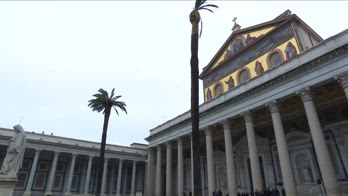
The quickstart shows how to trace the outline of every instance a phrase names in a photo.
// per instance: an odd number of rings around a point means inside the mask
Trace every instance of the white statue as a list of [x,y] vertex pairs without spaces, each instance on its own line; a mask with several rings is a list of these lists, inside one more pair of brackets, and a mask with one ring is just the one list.
[[21,166],[23,159],[26,146],[26,136],[23,128],[19,125],[15,125],[13,128],[15,133],[13,137],[10,139],[9,144],[7,149],[7,153],[4,159],[3,163],[1,167],[0,174],[5,175],[11,177],[16,177],[18,171]]

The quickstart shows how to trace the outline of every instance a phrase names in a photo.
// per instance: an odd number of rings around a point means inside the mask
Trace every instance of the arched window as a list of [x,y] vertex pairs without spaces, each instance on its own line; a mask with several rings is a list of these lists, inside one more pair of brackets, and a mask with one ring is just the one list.
[[255,65],[255,71],[257,75],[261,75],[264,71],[262,64],[258,61],[257,61]]
[[269,57],[269,64],[270,68],[274,67],[282,63],[283,61],[283,59],[279,51],[275,51],[277,52],[273,52]]
[[244,82],[248,80],[250,78],[249,75],[248,71],[244,69],[245,70],[242,70],[239,74],[239,84]]
[[297,53],[296,49],[292,43],[290,42],[289,41],[285,50],[287,60],[291,59],[292,58],[296,55],[297,55]]
[[223,90],[224,92],[223,87],[220,83],[219,83],[215,85],[215,97],[219,96],[219,95],[223,94]]
[[211,100],[212,98],[212,93],[210,89],[208,87],[206,98],[207,100]]

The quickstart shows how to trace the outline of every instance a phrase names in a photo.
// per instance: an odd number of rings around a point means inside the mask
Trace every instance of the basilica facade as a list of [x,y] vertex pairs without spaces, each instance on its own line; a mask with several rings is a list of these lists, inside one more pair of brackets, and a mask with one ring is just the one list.
[[[348,29],[324,40],[296,15],[287,10],[274,19],[248,28],[242,28],[236,23],[230,36],[202,72],[200,77],[203,82],[204,103],[200,105],[201,181],[203,195],[210,196],[217,192],[230,196],[245,193],[268,190],[281,190],[287,195],[317,196],[322,195],[348,195]],[[180,196],[192,194],[192,168],[191,131],[190,110],[150,130],[150,135],[145,139],[149,142],[145,188],[145,194],[149,196]]]

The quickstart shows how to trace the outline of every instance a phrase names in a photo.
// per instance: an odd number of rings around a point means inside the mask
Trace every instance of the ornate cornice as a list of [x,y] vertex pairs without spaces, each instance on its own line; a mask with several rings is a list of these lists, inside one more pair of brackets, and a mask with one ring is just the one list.
[[335,78],[344,89],[347,88],[348,88],[348,71],[346,72],[344,72],[339,74],[335,76]]
[[296,94],[301,98],[303,102],[311,101],[312,100],[312,96],[310,90],[310,88],[308,87],[306,87],[301,89],[297,91],[296,90]]

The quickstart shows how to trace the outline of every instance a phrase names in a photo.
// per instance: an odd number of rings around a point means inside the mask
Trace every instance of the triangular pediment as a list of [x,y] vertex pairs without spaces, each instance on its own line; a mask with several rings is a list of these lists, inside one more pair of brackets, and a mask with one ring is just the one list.
[[239,53],[241,51],[246,47],[252,44],[257,41],[260,37],[262,37],[275,28],[275,26],[271,26],[266,28],[260,29],[246,33],[234,36],[235,37],[231,40],[230,40],[226,47],[220,52],[220,56],[219,57],[216,61],[211,67],[211,69],[213,69],[221,65],[223,62]]
[[250,46],[256,44],[257,42],[268,34],[272,33],[272,30],[276,29],[284,24],[284,22],[292,18],[294,15],[285,15],[287,16],[277,17],[276,19],[262,23],[257,25],[242,29],[234,31],[226,41],[207,66],[203,70],[200,76],[202,79],[209,72],[224,64],[225,62],[241,53],[245,50]]

